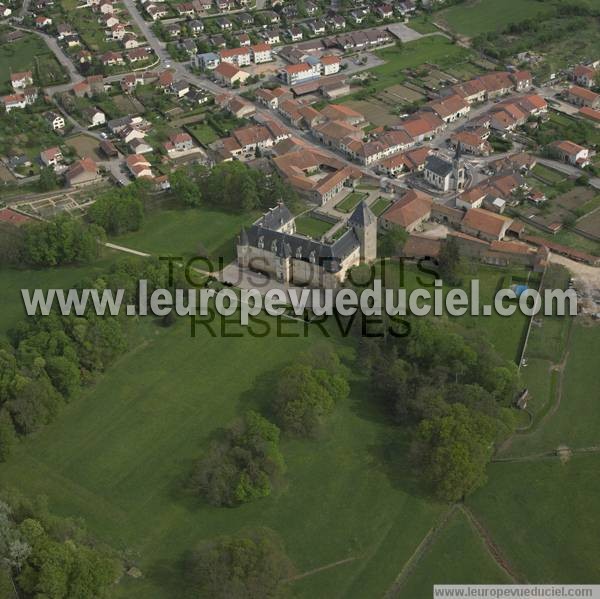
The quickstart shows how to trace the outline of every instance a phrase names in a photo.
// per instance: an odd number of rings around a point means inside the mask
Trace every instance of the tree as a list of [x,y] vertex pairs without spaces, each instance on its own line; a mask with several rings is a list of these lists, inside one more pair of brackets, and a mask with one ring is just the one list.
[[3,409],[0,412],[0,461],[5,461],[9,456],[16,441],[16,434],[12,420],[7,410]]
[[57,175],[52,167],[46,167],[41,169],[38,182],[38,188],[40,192],[50,191],[55,189],[59,187],[58,179]]
[[273,530],[265,528],[243,532],[236,536],[225,536],[203,543],[193,554],[188,565],[188,577],[195,596],[216,599],[274,599],[285,596],[285,583],[292,575],[294,571],[292,563],[286,554],[282,542]]
[[172,191],[178,200],[188,206],[196,206],[200,205],[202,197],[200,189],[197,183],[190,177],[188,173],[182,170],[177,170],[170,174],[169,179]]
[[139,196],[143,191],[134,186],[130,186],[124,189],[115,189],[101,195],[88,210],[87,217],[88,221],[96,224],[103,228],[109,235],[118,235],[130,231],[135,231],[139,229],[143,221],[144,211],[142,203]]
[[486,481],[486,466],[492,456],[495,427],[493,420],[483,414],[472,411],[462,404],[454,404],[447,415],[426,420],[421,423],[418,430],[416,445],[420,466],[438,498],[445,501],[454,502],[463,499]]
[[279,447],[279,429],[256,412],[250,411],[241,420],[237,421],[226,430],[223,439],[212,444],[206,455],[197,465],[191,481],[210,504],[220,506],[234,506],[270,495],[274,483],[284,470],[284,462]]
[[455,237],[450,236],[443,245],[439,255],[439,263],[440,277],[444,282],[445,284],[454,286],[459,285],[461,281],[459,272],[460,268],[460,252],[458,243]]

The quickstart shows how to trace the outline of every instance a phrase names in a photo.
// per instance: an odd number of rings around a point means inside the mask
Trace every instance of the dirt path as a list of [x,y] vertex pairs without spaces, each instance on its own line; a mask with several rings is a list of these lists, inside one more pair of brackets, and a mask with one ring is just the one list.
[[445,527],[457,508],[456,503],[446,511],[439,522],[431,528],[422,540],[408,560],[405,562],[393,583],[384,596],[384,599],[391,599],[400,596],[400,590],[407,578],[438,537],[440,533]]
[[527,582],[517,575],[492,538],[490,534],[480,521],[479,521],[468,507],[461,503],[459,508],[465,515],[483,542],[490,555],[501,569],[507,574],[513,583],[522,583]]
[[286,582],[291,582],[296,581],[320,572],[354,561],[360,558],[356,557],[349,557],[314,569],[297,575],[287,580]]

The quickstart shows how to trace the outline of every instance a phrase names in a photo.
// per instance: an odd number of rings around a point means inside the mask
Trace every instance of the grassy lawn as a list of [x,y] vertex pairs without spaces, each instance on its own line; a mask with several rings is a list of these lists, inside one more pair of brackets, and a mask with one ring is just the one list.
[[559,183],[565,180],[565,175],[557,170],[553,169],[541,164],[537,164],[533,169],[533,173],[537,175],[550,183]]
[[[567,364],[564,376],[563,394],[559,408],[548,420],[528,434],[516,436],[506,456],[519,456],[551,451],[564,444],[572,448],[592,447],[600,444],[600,413],[598,409],[598,384],[595,370],[600,349],[600,328],[574,323],[572,331]],[[549,393],[548,384],[542,380],[543,373],[538,373],[537,393]],[[548,343],[552,343],[552,338],[548,337]],[[550,373],[546,370],[546,376],[550,378]],[[528,382],[530,376],[527,371]]]
[[442,11],[435,16],[434,20],[444,22],[457,33],[471,37],[483,33],[501,30],[511,23],[538,18],[550,12],[551,8],[536,0],[506,0],[499,2],[492,0],[478,0],[465,2]]
[[392,200],[387,198],[381,197],[376,200],[374,204],[370,207],[372,211],[376,216],[380,216],[392,203]]
[[209,208],[177,208],[171,204],[163,209],[152,210],[146,217],[141,230],[110,239],[115,243],[155,255],[176,256],[207,255],[216,260],[222,257],[227,265],[235,256],[235,239],[243,225],[248,225],[258,217],[258,213],[244,214],[235,214],[217,211]]
[[[192,340],[184,320],[167,330],[144,321],[137,336],[145,340],[115,365],[83,397],[68,405],[56,422],[21,444],[10,462],[0,467],[1,485],[16,486],[29,495],[45,494],[56,513],[83,516],[92,534],[134,554],[144,577],[137,580],[125,578],[113,597],[153,599],[185,597],[180,565],[187,552],[202,540],[258,524],[271,527],[282,534],[287,550],[301,573],[349,557],[357,557],[351,568],[335,568],[299,582],[296,596],[341,598],[382,596],[412,552],[440,513],[443,506],[422,500],[404,462],[408,447],[403,432],[370,410],[363,382],[355,379],[353,397],[338,408],[327,431],[316,441],[285,441],[282,447],[288,467],[284,483],[272,497],[234,509],[208,507],[199,498],[182,490],[193,461],[201,455],[213,431],[265,397],[273,373],[316,339],[275,337],[212,337],[202,328]],[[299,323],[290,323],[286,332],[303,331]],[[230,334],[241,333],[238,325],[228,325]],[[315,327],[310,332],[322,339]]]
[[600,467],[600,456],[596,455],[574,457],[564,465],[557,459],[516,463],[496,463],[488,468],[489,482],[468,501],[478,518],[490,532],[517,572],[521,573],[531,583],[561,583],[594,584],[598,582],[598,556],[600,549],[598,498],[600,491],[600,478],[597,474]]
[[317,218],[309,214],[307,215],[298,217],[295,222],[297,232],[315,239],[319,239],[333,227],[333,224]]
[[368,194],[360,192],[354,191],[347,195],[344,199],[335,206],[337,210],[344,213],[348,213],[352,212],[361,201],[366,198]]
[[400,590],[400,595],[416,599],[429,599],[433,593],[433,584],[473,584],[476,580],[477,584],[509,584],[510,580],[503,570],[498,566],[488,552],[483,542],[463,512],[456,510],[439,534],[432,545],[426,552],[418,563],[415,569],[408,577]]
[[418,17],[410,20],[407,26],[420,33],[424,34],[433,33],[439,31],[437,27],[429,20],[422,17]]
[[12,43],[0,44],[0,89],[8,93],[12,90],[10,86],[10,73],[29,70],[33,71],[34,82],[40,85],[55,85],[67,81],[64,71],[42,39],[34,34],[28,34],[24,38]]
[[201,144],[206,146],[210,144],[219,139],[219,135],[209,124],[205,123],[201,123],[199,124],[187,126],[187,129],[192,136]]
[[371,81],[369,85],[378,91],[403,81],[405,77],[404,70],[417,67],[427,62],[436,64],[441,67],[450,66],[458,62],[467,60],[470,55],[469,51],[453,44],[448,39],[441,36],[430,36],[404,44],[400,48],[395,46],[376,51],[377,55],[387,62],[369,71],[376,77],[376,81]]

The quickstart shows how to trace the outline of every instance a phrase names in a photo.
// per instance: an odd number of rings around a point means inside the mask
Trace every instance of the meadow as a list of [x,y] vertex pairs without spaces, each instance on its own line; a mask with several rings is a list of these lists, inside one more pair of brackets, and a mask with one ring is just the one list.
[[535,0],[504,0],[500,3],[493,0],[471,0],[441,11],[435,16],[434,21],[443,23],[450,27],[454,32],[471,37],[484,33],[501,30],[509,24],[527,19],[534,19],[542,17],[553,9],[550,3],[546,4]]
[[145,218],[142,228],[138,231],[111,238],[112,242],[140,251],[157,255],[190,257],[195,255],[208,256],[215,261],[222,257],[226,265],[235,257],[235,240],[242,226],[251,224],[259,216],[259,212],[247,214],[233,214],[204,207],[194,208],[183,208],[171,202],[159,208],[150,209]]

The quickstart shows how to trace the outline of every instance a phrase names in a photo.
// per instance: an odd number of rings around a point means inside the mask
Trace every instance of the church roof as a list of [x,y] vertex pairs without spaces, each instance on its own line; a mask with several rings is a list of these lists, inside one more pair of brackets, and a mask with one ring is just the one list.
[[363,199],[358,205],[349,219],[348,222],[351,226],[356,226],[364,228],[376,222],[377,218],[367,205]]
[[427,158],[426,165],[426,169],[442,177],[445,177],[452,173],[453,169],[453,163],[436,155],[431,155]]

